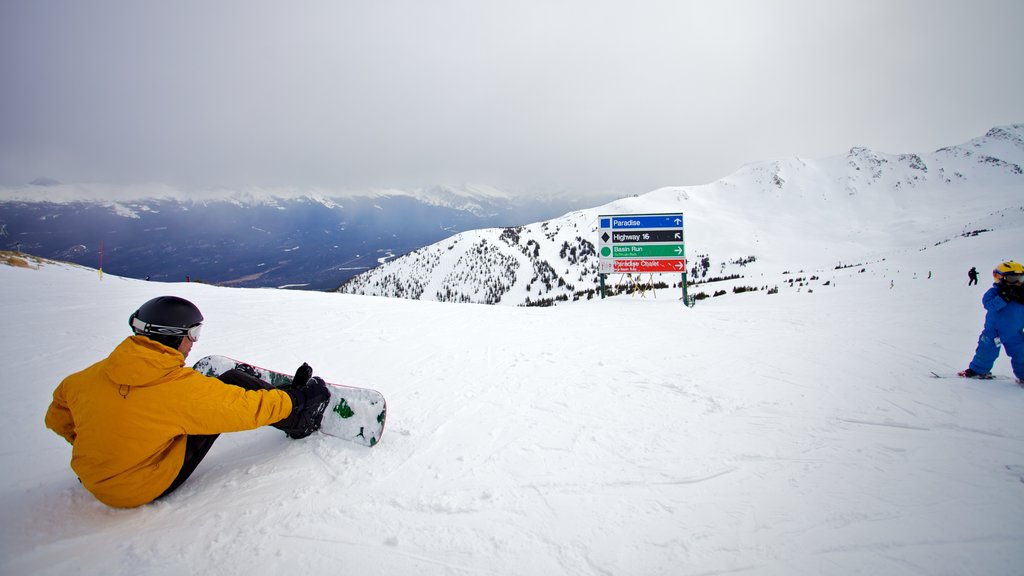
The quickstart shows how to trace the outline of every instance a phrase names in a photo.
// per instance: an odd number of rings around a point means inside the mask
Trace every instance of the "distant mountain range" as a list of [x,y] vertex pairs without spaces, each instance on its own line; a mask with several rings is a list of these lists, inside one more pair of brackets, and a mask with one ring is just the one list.
[[[792,283],[788,272],[819,271],[885,258],[893,250],[921,250],[938,243],[1021,224],[1024,219],[1024,124],[997,127],[978,138],[929,153],[887,154],[856,146],[846,154],[817,160],[790,158],[754,163],[707,185],[665,188],[588,209],[602,198],[521,198],[487,186],[436,186],[416,189],[345,192],[262,190],[185,192],[161,185],[142,187],[70,184],[43,177],[26,186],[0,188],[0,248],[71,261],[123,276],[158,281],[195,280],[234,286],[299,288],[429,300],[516,305],[546,305],[565,300],[595,297],[599,285],[597,223],[599,215],[680,212],[686,215],[685,242],[691,293],[703,298],[729,290],[763,289]],[[608,279],[614,290],[637,285],[637,280],[615,276]],[[682,277],[665,274],[646,279],[677,286]],[[777,257],[795,252],[804,255],[798,263]],[[1008,248],[1007,258],[1021,258]]]
[[[821,272],[883,258],[894,250],[915,250],[1001,228],[1024,228],[1024,123],[994,128],[979,138],[927,154],[887,154],[856,146],[846,154],[818,160],[791,158],[752,164],[721,180],[702,186],[670,187],[529,225],[467,231],[419,249],[352,278],[338,290],[347,293],[445,301],[516,305],[549,305],[560,301],[595,297],[599,283],[597,226],[599,215],[684,213],[689,281],[698,283],[691,291],[699,298],[734,291],[770,289],[789,284],[805,270]],[[641,280],[679,286],[682,276],[665,274]],[[639,279],[616,276],[608,280],[626,288],[637,285]],[[779,254],[803,254],[799,262],[783,260]],[[1008,248],[1007,258],[1019,257],[1019,244]]]
[[0,189],[0,247],[91,266],[121,276],[158,281],[203,281],[225,285],[333,290],[349,278],[394,257],[466,230],[523,223],[559,215],[579,206],[579,200],[567,197],[519,198],[486,186],[435,186],[410,190],[380,190],[343,193],[319,192],[300,194],[290,191],[217,191],[191,194],[161,186],[141,187],[63,184],[47,177],[21,187]]

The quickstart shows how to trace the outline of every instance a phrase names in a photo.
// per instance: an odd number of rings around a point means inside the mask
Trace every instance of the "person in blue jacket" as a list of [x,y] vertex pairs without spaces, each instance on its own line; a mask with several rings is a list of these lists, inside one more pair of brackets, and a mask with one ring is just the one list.
[[986,313],[984,327],[979,339],[975,354],[968,368],[959,374],[964,377],[987,379],[992,378],[991,370],[999,354],[1000,344],[1004,347],[1011,360],[1011,366],[1018,383],[1024,385],[1024,265],[1013,261],[1008,261],[1000,264],[993,270],[994,284],[983,296],[982,300]]

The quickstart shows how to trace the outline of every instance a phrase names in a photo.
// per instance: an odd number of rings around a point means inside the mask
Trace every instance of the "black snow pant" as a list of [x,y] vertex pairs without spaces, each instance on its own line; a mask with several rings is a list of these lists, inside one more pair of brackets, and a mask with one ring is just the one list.
[[[182,467],[177,476],[171,484],[158,498],[162,498],[177,489],[188,479],[208,453],[219,434],[211,435],[188,435],[186,439],[186,446],[185,455]],[[272,389],[273,386],[251,375],[233,368],[217,377],[225,383],[241,387],[247,390],[255,390]]]

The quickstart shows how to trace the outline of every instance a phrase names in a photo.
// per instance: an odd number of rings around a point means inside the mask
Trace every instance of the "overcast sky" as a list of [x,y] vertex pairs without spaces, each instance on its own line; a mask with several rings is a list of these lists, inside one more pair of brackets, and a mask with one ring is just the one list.
[[42,176],[66,182],[163,183],[186,187],[314,187],[415,186],[441,182],[479,182],[519,192],[547,189],[647,191],[661,186],[703,184],[725,176],[747,163],[789,156],[820,158],[863,145],[886,153],[927,152],[981,135],[992,126],[1024,122],[1024,1],[801,0],[699,1],[509,0],[166,1],[2,0],[0,12],[0,185],[20,185]]

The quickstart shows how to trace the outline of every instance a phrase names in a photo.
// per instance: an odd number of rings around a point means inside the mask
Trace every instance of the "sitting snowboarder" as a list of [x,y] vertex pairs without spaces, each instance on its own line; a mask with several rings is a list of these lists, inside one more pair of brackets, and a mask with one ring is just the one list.
[[959,373],[963,377],[986,379],[992,378],[991,370],[999,354],[1000,344],[1004,347],[1011,360],[1011,366],[1014,374],[1020,384],[1024,385],[1024,265],[1013,261],[1008,261],[1000,264],[993,270],[994,284],[983,296],[982,301],[986,311],[984,328],[979,338],[975,355],[967,369]]
[[46,425],[72,444],[71,466],[86,489],[105,504],[116,507],[136,507],[168,494],[184,483],[210,449],[220,433],[253,429],[269,424],[284,431],[291,438],[304,438],[318,429],[330,396],[325,384],[306,363],[300,367],[292,385],[282,390],[241,371],[233,369],[217,378],[205,377],[183,363],[200,335],[203,317],[196,305],[171,295],[150,299],[128,318],[134,334],[120,343],[107,358],[65,378],[55,390],[45,418]]

